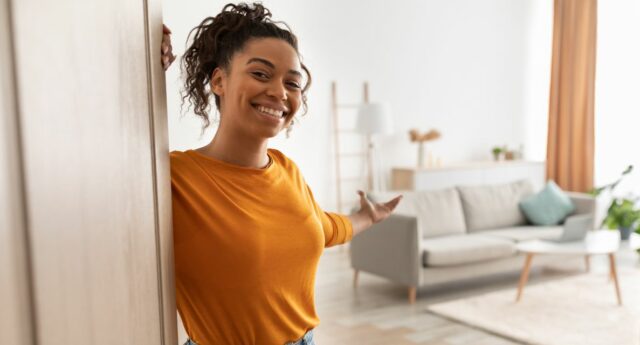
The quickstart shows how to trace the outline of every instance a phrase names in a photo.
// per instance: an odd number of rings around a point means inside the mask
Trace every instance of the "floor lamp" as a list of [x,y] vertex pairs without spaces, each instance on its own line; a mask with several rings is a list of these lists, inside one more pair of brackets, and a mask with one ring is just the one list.
[[385,135],[392,134],[393,130],[389,104],[385,103],[366,103],[359,106],[356,127],[358,131],[366,136],[367,144],[366,160],[367,176],[367,191],[374,191],[374,179],[375,169],[374,165],[375,159],[375,149],[373,139],[373,135]]

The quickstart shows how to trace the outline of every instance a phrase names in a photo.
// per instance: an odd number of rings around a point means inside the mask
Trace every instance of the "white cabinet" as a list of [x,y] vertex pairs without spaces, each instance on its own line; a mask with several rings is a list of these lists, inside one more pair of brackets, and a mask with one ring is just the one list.
[[479,185],[509,183],[518,180],[526,179],[531,182],[535,190],[541,189],[545,181],[545,163],[528,161],[501,161],[497,162],[472,162],[440,167],[428,168],[392,168],[391,186],[392,190],[425,190],[440,189],[463,185]]

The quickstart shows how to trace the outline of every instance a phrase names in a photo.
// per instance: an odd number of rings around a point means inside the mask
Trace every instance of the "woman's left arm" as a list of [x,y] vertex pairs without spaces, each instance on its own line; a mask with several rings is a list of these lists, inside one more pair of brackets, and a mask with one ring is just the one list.
[[361,209],[355,213],[348,216],[352,224],[353,232],[353,236],[354,236],[370,227],[374,224],[382,221],[389,217],[402,198],[402,196],[400,195],[385,203],[373,203],[368,199],[363,191],[359,191]]

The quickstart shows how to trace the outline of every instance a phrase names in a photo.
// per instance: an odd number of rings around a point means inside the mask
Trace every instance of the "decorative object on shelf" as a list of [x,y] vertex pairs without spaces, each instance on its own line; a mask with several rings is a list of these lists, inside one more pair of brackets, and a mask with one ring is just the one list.
[[502,159],[507,160],[519,160],[523,159],[524,153],[523,145],[521,144],[518,150],[509,149],[507,145],[499,146],[494,146],[492,149],[492,154],[496,162]]
[[503,152],[503,148],[499,146],[497,146],[492,148],[492,153],[495,161],[499,161]]
[[[632,196],[622,198],[620,197],[613,197],[606,216],[603,221],[601,226],[605,226],[610,229],[619,229],[622,240],[628,240],[632,231],[640,233],[640,208],[636,207],[636,203],[640,200],[640,198]],[[595,196],[600,196],[603,192],[608,191],[611,195],[615,189],[623,179],[633,171],[633,166],[631,165],[624,170],[619,178],[614,182],[594,189],[589,193]]]
[[416,129],[411,129],[409,132],[411,142],[416,142],[419,144],[418,149],[418,167],[422,167],[433,166],[433,158],[434,157],[430,156],[429,165],[427,165],[424,157],[425,153],[425,146],[424,148],[426,142],[436,140],[440,138],[441,134],[438,130],[432,129],[426,132],[421,133]]
[[515,158],[515,153],[514,151],[505,149],[504,154],[505,160],[514,160]]
[[520,160],[522,160],[524,157],[524,145],[520,144],[518,151],[515,151],[515,159]]
[[368,181],[367,186],[369,191],[381,188],[373,181],[378,181],[379,177],[375,175],[376,169],[375,148],[373,138],[374,135],[387,135],[393,133],[392,120],[389,103],[364,103],[359,106],[356,124],[356,129],[367,137],[367,157],[366,161],[368,172]]

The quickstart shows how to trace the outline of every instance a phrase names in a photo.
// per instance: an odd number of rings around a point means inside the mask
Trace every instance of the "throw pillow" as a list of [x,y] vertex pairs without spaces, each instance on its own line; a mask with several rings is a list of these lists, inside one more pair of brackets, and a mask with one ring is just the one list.
[[550,180],[543,189],[539,192],[522,200],[519,204],[520,208],[523,212],[528,220],[535,225],[555,225],[559,224],[569,215],[575,210],[575,206],[567,194],[563,192],[559,186],[554,182]]

